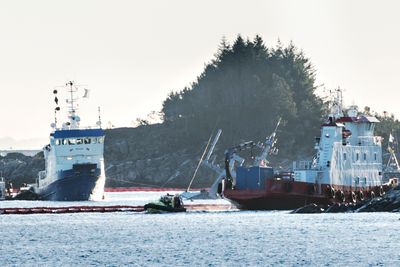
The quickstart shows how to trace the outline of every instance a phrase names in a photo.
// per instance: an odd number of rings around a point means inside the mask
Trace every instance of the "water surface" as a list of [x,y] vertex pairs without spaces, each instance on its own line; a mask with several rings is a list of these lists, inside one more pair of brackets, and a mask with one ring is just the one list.
[[[0,266],[119,266],[123,265],[138,266],[303,266],[400,266],[400,241],[399,232],[400,224],[400,213],[391,213],[299,214],[290,214],[285,211],[244,212],[229,211],[227,212],[192,212],[184,214],[100,213],[12,215],[0,215],[1,248],[0,259]],[[139,205],[158,197],[162,192],[154,193],[111,193],[101,204]],[[25,206],[62,206],[71,202],[9,201],[2,201],[0,207]]]

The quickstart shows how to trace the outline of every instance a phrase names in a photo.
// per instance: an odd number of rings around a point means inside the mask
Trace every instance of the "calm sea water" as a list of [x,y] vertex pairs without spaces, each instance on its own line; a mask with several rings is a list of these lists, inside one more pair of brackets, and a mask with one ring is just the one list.
[[[0,215],[0,266],[190,266],[357,266],[400,266],[400,213],[320,214],[302,215],[279,211],[254,212],[230,211],[228,212],[192,212],[184,214],[103,213],[15,215]],[[159,193],[113,193],[104,201],[90,204],[112,205],[117,204],[143,204],[158,197]],[[0,207],[27,206],[54,206],[71,205],[70,202],[1,201]],[[85,202],[79,204],[89,204]]]

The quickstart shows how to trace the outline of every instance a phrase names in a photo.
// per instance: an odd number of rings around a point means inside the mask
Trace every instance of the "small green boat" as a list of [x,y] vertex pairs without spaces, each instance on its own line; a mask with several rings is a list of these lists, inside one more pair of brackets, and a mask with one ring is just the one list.
[[159,200],[155,202],[149,203],[145,205],[144,206],[144,210],[148,213],[158,213],[177,212],[186,212],[186,207],[185,209],[181,198],[179,194],[172,195],[168,194],[167,195],[161,196]]

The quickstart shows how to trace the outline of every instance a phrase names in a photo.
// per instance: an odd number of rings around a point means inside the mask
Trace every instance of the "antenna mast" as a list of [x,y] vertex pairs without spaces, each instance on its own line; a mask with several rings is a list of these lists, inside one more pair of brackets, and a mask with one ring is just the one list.
[[339,86],[338,88],[334,90],[334,92],[331,91],[331,96],[332,94],[333,98],[332,104],[330,117],[332,117],[336,119],[342,117],[343,113],[342,114],[343,106],[343,101],[342,90]]
[[59,101],[57,95],[58,92],[55,88],[53,91],[54,97],[54,101],[56,104],[56,106],[54,110],[54,127],[52,126],[54,128],[58,127],[57,126],[57,111],[60,111],[60,108],[58,104]]
[[76,115],[77,111],[77,106],[74,105],[74,102],[78,100],[77,99],[74,95],[77,91],[77,90],[74,85],[74,82],[72,81],[68,81],[70,82],[66,83],[67,89],[67,91],[69,87],[70,99],[66,102],[70,105],[69,108],[68,113],[69,111],[69,117],[70,121],[69,123],[71,128],[78,128],[80,119],[79,116]]
[[98,123],[97,123],[100,128],[101,128],[101,110],[99,105],[98,108]]

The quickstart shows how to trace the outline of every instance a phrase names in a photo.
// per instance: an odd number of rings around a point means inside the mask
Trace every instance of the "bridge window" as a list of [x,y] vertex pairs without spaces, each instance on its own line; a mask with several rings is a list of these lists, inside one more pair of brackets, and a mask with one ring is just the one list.
[[98,140],[99,145],[100,144],[103,143],[103,137],[99,137]]
[[91,140],[93,144],[96,144],[97,142],[97,138],[93,137],[95,138],[91,138],[93,139]]
[[376,162],[377,158],[377,153],[375,151],[374,155],[374,159]]
[[55,142],[56,145],[60,145],[61,144],[61,140],[60,139],[56,139]]
[[355,180],[355,185],[358,185],[360,183],[360,179],[361,178],[357,177],[353,180]]
[[343,159],[346,160],[347,158],[347,156],[345,152],[343,155]]
[[81,138],[77,138],[79,139],[76,139],[76,144],[79,145],[83,143],[83,140]]
[[91,139],[89,138],[85,138],[84,140],[84,144],[90,144],[91,143]]
[[364,159],[365,162],[367,159],[367,154],[365,152],[363,155]]
[[356,161],[360,160],[359,159],[359,153],[356,153]]
[[68,144],[71,145],[75,145],[76,143],[76,139],[68,139]]

